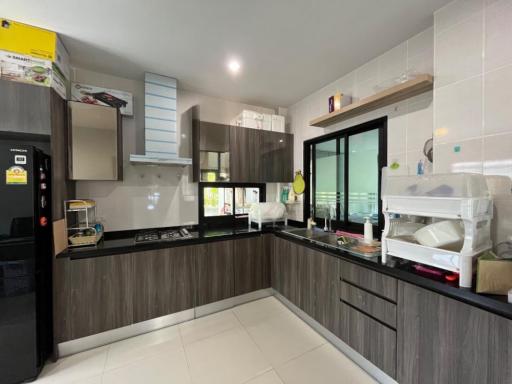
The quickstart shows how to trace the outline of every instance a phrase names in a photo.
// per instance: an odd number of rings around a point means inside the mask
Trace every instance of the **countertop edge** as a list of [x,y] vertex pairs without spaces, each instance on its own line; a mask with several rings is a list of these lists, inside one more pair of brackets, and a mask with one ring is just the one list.
[[512,321],[512,304],[494,299],[485,295],[476,293],[467,288],[460,288],[452,286],[400,269],[376,263],[358,256],[355,256],[343,251],[335,251],[326,247],[321,246],[304,239],[300,239],[294,236],[281,232],[275,232],[276,236],[295,242],[316,250],[338,258],[345,261],[350,262],[411,284],[440,294],[506,318]]

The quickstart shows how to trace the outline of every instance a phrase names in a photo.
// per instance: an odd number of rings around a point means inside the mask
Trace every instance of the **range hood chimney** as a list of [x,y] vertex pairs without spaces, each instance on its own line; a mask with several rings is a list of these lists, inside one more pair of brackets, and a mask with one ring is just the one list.
[[145,72],[145,155],[130,154],[130,161],[131,163],[162,165],[176,165],[183,166],[192,164],[192,158],[180,158],[178,154],[179,139],[177,133],[177,79]]

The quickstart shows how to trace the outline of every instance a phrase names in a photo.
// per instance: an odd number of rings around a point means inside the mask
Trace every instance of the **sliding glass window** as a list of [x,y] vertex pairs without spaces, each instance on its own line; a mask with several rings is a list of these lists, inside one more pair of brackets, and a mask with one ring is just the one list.
[[368,216],[374,226],[381,226],[382,222],[380,212],[380,169],[386,165],[386,117],[357,126],[309,140],[304,143],[305,162],[308,166],[305,173],[310,179],[310,191],[307,191],[304,218],[313,216],[319,225],[323,225],[326,218],[330,218],[334,228],[359,230]]

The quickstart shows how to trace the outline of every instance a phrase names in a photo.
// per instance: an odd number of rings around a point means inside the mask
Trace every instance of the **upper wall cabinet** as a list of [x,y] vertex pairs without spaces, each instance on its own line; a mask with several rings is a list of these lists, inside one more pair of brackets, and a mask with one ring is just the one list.
[[196,120],[193,125],[194,167],[194,182],[248,182],[253,183],[276,182],[288,182],[293,180],[293,135],[289,134],[212,123]]
[[120,111],[115,108],[88,104],[77,102],[69,102],[69,133],[68,137],[69,155],[68,163],[69,169],[69,178],[73,180],[122,180],[122,129]]
[[194,120],[193,125],[193,147],[194,181],[200,181],[204,182],[211,181],[219,181],[224,182],[230,180],[230,147],[230,127],[226,125]]
[[262,130],[260,136],[260,180],[267,182],[289,182],[293,180],[293,135],[289,134]]

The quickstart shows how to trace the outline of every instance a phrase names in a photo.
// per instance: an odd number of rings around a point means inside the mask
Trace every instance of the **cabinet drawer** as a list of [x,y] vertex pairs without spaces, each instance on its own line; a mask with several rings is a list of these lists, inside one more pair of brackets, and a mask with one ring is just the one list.
[[342,269],[342,279],[352,284],[377,294],[396,303],[397,297],[397,280],[393,278],[367,268],[362,267],[348,262],[343,262]]
[[342,280],[341,287],[341,298],[342,300],[374,318],[396,329],[396,304],[381,298]]
[[341,305],[341,315],[342,319],[340,333],[343,341],[389,375],[394,378],[396,377],[396,332],[390,328],[386,326],[348,305],[342,302]]

